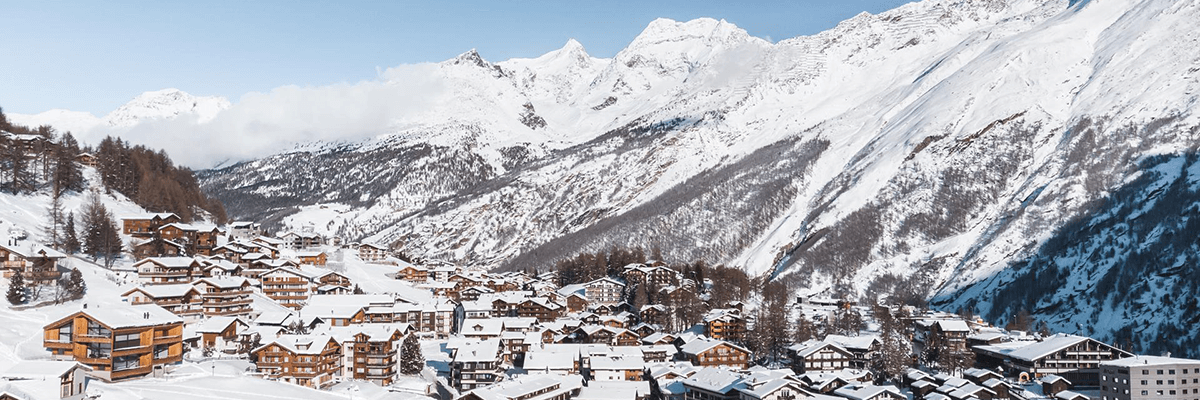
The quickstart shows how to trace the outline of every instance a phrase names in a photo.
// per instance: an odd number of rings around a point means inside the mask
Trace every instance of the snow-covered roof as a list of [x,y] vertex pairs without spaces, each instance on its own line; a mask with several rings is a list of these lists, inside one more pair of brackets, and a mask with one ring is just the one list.
[[174,217],[178,219],[178,215],[171,213],[146,213],[142,214],[138,214],[128,215],[121,218],[124,220],[150,220],[155,218],[162,219],[166,219],[170,217]]
[[835,390],[834,394],[853,400],[860,400],[871,399],[885,393],[891,393],[892,397],[905,398],[895,386],[888,386],[862,385],[864,386],[846,386]]
[[970,332],[970,328],[964,320],[941,320],[937,321],[938,328],[945,332]]
[[145,304],[143,305],[117,305],[89,308],[80,311],[84,314],[112,329],[153,326],[184,322],[181,318],[157,305],[153,304]]
[[201,333],[221,333],[232,324],[240,324],[248,326],[246,322],[237,317],[221,316],[215,316],[207,319],[197,325],[196,332]]
[[293,313],[280,311],[267,311],[260,314],[254,321],[255,324],[260,325],[283,325],[288,322],[293,317]]
[[573,369],[577,355],[566,352],[561,353],[557,352],[535,351],[526,352],[524,369],[531,371]]
[[699,354],[723,344],[727,345],[733,349],[737,349],[744,352],[749,353],[747,349],[725,341],[721,340],[706,338],[699,338],[685,344],[681,349],[682,353],[694,355]]
[[198,290],[191,284],[171,284],[149,285],[140,287],[136,287],[122,294],[122,297],[127,296],[135,292],[141,292],[152,298],[157,299],[178,297],[182,297],[186,295],[190,292],[195,292],[199,294]]
[[256,352],[273,344],[280,346],[295,354],[318,354],[322,353],[327,345],[331,340],[335,342],[337,341],[330,336],[325,334],[312,334],[308,335],[282,335],[253,350]]
[[1139,366],[1173,365],[1173,364],[1196,365],[1200,365],[1200,360],[1186,359],[1170,357],[1156,356],[1142,356],[1138,356],[1123,358],[1101,362],[1102,366],[1124,367]]
[[250,281],[243,277],[208,277],[197,280],[197,283],[205,283],[211,286],[223,289],[230,289],[239,288],[246,284]]
[[454,362],[489,362],[496,361],[500,351],[500,345],[501,343],[499,339],[490,339],[480,341],[465,343],[454,352]]
[[645,360],[639,357],[613,356],[605,357],[592,357],[590,360],[591,370],[641,370],[645,364]]
[[10,242],[0,242],[0,247],[25,259],[43,257],[57,259],[66,258],[67,255],[51,248],[40,244],[28,241],[19,241],[14,244],[10,244]]
[[25,360],[18,362],[2,374],[0,377],[7,378],[30,379],[55,378],[61,378],[76,367],[83,368],[89,372],[92,368],[74,361]]
[[1040,342],[1034,343],[1011,351],[1007,354],[1013,358],[1026,361],[1033,361],[1050,355],[1073,345],[1089,340],[1087,337],[1064,334],[1057,334],[1046,338]]
[[589,382],[589,385],[582,388],[577,396],[574,397],[575,400],[622,400],[648,397],[651,391],[649,382],[645,381],[601,381],[597,380]]
[[1038,379],[1039,382],[1044,383],[1053,384],[1059,382],[1064,382],[1068,385],[1071,385],[1070,381],[1063,377],[1058,375],[1053,374],[1045,375]]
[[189,268],[195,263],[199,262],[196,258],[177,256],[175,257],[152,257],[144,259],[133,264],[136,267],[148,263],[153,263],[168,268]]

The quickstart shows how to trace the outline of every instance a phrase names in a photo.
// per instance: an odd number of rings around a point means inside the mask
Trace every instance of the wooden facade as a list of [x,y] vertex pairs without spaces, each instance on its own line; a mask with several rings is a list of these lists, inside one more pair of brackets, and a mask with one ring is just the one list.
[[182,361],[183,346],[182,342],[183,320],[158,306],[149,305],[123,307],[116,309],[81,310],[44,326],[43,346],[57,359],[77,361],[93,369],[93,375],[105,380],[114,381],[148,375],[155,369],[167,364],[176,364]]

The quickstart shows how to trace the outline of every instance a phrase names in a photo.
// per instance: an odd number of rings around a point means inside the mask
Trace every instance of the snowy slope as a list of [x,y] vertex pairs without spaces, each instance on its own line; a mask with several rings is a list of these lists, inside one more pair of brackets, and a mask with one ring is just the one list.
[[[1126,299],[1109,307],[1071,291],[1047,297],[1009,295],[993,300],[990,293],[1021,285],[1025,265],[1050,258],[1069,259],[1073,247],[1054,243],[1066,236],[1083,240],[1103,233],[1076,222],[1093,216],[1110,196],[1148,173],[1145,161],[1156,154],[1188,159],[1197,147],[1200,117],[1194,113],[1200,92],[1200,3],[1146,0],[1060,1],[924,0],[877,15],[861,14],[817,35],[767,43],[721,20],[656,21],[611,60],[592,59],[577,42],[539,58],[490,63],[471,51],[435,68],[451,87],[433,110],[405,119],[394,132],[363,142],[316,145],[204,173],[202,180],[239,214],[279,221],[304,206],[331,202],[352,207],[336,224],[347,238],[399,243],[409,254],[482,266],[546,267],[562,257],[617,245],[659,246],[670,259],[725,263],[784,280],[799,292],[843,291],[845,295],[873,294],[890,281],[907,280],[944,308],[968,307],[1000,321],[1020,307],[1037,308],[1055,327],[1111,338],[1144,313]],[[1074,289],[1085,293],[1108,276],[1104,269],[1059,261]],[[1195,297],[1199,285],[1181,278],[1155,287]],[[1192,259],[1200,249],[1174,245],[1161,258]],[[1127,315],[1121,322],[1090,323],[1077,316]],[[1164,307],[1155,322],[1188,314],[1186,309]],[[1142,215],[1118,206],[1110,218],[1120,221]],[[1149,335],[1174,332],[1157,322]],[[1182,262],[1179,267],[1194,272],[1195,263]]]

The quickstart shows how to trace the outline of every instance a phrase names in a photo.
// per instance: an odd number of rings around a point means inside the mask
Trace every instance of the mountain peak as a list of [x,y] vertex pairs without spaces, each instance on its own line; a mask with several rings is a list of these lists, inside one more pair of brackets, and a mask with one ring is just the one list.
[[677,41],[692,38],[702,38],[711,40],[736,39],[750,37],[745,31],[735,25],[724,20],[703,17],[684,22],[681,22],[665,18],[659,18],[649,23],[645,29],[634,39],[632,46],[639,43],[648,44],[670,41]]
[[230,107],[229,101],[221,97],[197,97],[176,88],[168,88],[159,90],[143,92],[130,101],[107,115],[104,119],[109,126],[126,127],[135,125],[145,119],[173,118],[182,114],[196,114],[201,121],[209,120],[221,111]]
[[463,53],[451,60],[451,64],[456,65],[475,65],[480,67],[489,68],[489,63],[484,60],[477,51],[477,50],[473,48],[468,51]]

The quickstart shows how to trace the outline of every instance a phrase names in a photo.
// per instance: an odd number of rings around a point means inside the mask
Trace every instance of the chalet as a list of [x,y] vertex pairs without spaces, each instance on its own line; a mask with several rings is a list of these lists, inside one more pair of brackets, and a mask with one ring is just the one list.
[[[244,255],[250,254],[250,249],[234,243],[227,243],[213,248],[211,254],[214,256],[220,256],[234,263],[242,264]],[[258,254],[265,256],[265,254],[257,253]]]
[[744,388],[738,388],[741,400],[787,400],[801,398],[815,398],[815,396],[804,389],[801,384],[791,379],[780,378],[776,379],[751,380],[743,382]]
[[736,400],[742,398],[738,389],[743,387],[743,380],[741,374],[722,368],[703,368],[681,382],[687,399],[724,400]]
[[664,325],[666,321],[667,323],[668,311],[665,306],[658,304],[649,304],[641,307],[639,311],[639,316],[642,322],[658,325]]
[[107,308],[84,309],[66,316],[45,326],[43,344],[56,360],[71,360],[80,362],[93,369],[92,375],[108,381],[120,380],[147,375],[166,364],[179,364],[182,360],[183,319],[156,305],[148,304]]
[[[248,323],[240,318],[223,316],[218,316],[202,321],[195,330],[201,335],[200,343],[202,347],[228,353],[234,353],[238,351],[239,344],[248,338],[253,334]],[[248,351],[252,349],[244,349]]]
[[194,284],[203,300],[202,305],[204,315],[212,317],[217,316],[245,316],[254,311],[251,305],[253,301],[250,296],[252,292],[252,285],[249,280],[239,277],[211,277],[197,280]]
[[1072,382],[1060,376],[1051,374],[1042,376],[1037,381],[1041,383],[1043,394],[1048,396],[1052,396],[1060,392],[1068,390],[1072,387]]
[[341,345],[333,338],[327,335],[283,335],[252,351],[257,360],[256,367],[265,377],[312,388],[321,388],[333,383],[334,377],[340,374],[339,362],[341,361],[342,353]]
[[905,400],[908,398],[900,392],[896,387],[892,386],[857,385],[843,387],[834,391],[837,396],[852,400]]
[[164,225],[158,229],[159,235],[162,239],[174,241],[185,244],[189,249],[193,249],[195,254],[211,256],[214,248],[217,247],[217,239],[223,234],[219,227],[208,225],[198,225],[179,223],[177,222]]
[[499,339],[504,331],[504,321],[497,319],[469,319],[464,321],[459,333],[469,339],[482,340]]
[[985,387],[972,383],[968,383],[953,390],[948,393],[951,398],[957,400],[977,399],[980,400],[992,400],[997,398],[995,392]]
[[134,263],[133,267],[137,272],[139,281],[145,285],[189,283],[204,276],[203,263],[193,257],[152,257]]
[[660,325],[644,323],[644,322],[636,325],[631,328],[629,328],[641,337],[644,338],[656,333],[662,329]]
[[202,304],[203,300],[200,293],[192,284],[174,284],[152,285],[134,288],[122,294],[122,299],[132,305],[155,304],[188,321],[198,320],[203,314]]
[[471,286],[457,291],[460,301],[476,301],[483,295],[495,293],[493,289],[483,286]]
[[546,374],[566,376],[567,375],[578,374],[580,370],[578,354],[541,351],[528,351],[524,358],[524,369],[530,374]]
[[324,240],[321,235],[313,232],[288,232],[279,236],[285,245],[293,249],[305,249],[320,246],[324,244]]
[[453,350],[451,366],[451,384],[460,391],[466,391],[490,385],[497,381],[501,370],[500,366],[501,350],[500,339],[490,339],[482,341],[470,343]]
[[471,390],[455,400],[564,400],[576,398],[581,392],[583,388],[582,377],[577,375],[571,376],[523,375],[496,384]]
[[645,364],[645,360],[640,357],[609,356],[605,357],[590,357],[590,370],[592,374],[592,379],[598,381],[641,381]]
[[362,261],[371,262],[376,262],[381,261],[387,258],[389,251],[387,247],[371,243],[363,243],[358,246],[358,256]]
[[878,336],[872,335],[848,336],[831,334],[826,336],[824,341],[837,344],[851,353],[853,357],[850,361],[850,368],[865,369],[869,360],[873,357],[875,353],[880,347],[880,342]]
[[318,251],[302,251],[295,254],[301,265],[311,265],[322,266],[326,265],[327,260],[327,256],[324,252]]
[[401,267],[399,271],[397,271],[395,275],[397,279],[405,280],[411,282],[426,282],[429,278],[429,270],[425,267],[407,263],[401,263]]
[[83,165],[92,167],[96,167],[97,163],[97,158],[94,154],[84,152],[76,156],[75,161]]
[[652,288],[656,288],[679,285],[678,272],[666,266],[665,263],[657,262],[646,264],[630,264],[624,268],[623,275],[627,280],[647,285]]
[[71,400],[81,400],[88,397],[87,388],[91,368],[74,361],[59,361],[29,360],[18,362],[0,375],[5,381],[7,387],[26,393],[35,393],[56,394],[54,399]]
[[705,315],[704,320],[708,336],[716,339],[740,342],[744,341],[746,337],[746,321],[741,312],[735,309],[717,309],[711,311]]
[[132,252],[135,258],[139,260],[151,257],[175,257],[186,253],[186,248],[183,244],[173,241],[160,238],[152,238],[144,240],[134,239],[135,243],[132,247]]
[[572,293],[566,297],[567,313],[573,313],[586,311],[590,305],[590,301],[584,294],[575,292],[577,293]]
[[260,224],[248,221],[237,221],[235,222],[231,222],[228,226],[228,233],[231,241],[248,241],[263,234]]
[[747,368],[750,358],[750,350],[722,340],[703,338],[698,338],[681,346],[680,352],[686,360],[697,366],[727,366],[737,368]]
[[590,301],[598,305],[613,305],[621,302],[622,294],[626,285],[623,283],[614,279],[605,277],[584,284],[585,294]]
[[517,316],[531,318],[536,318],[538,321],[547,322],[553,321],[561,317],[564,308],[563,306],[543,298],[529,298],[520,303],[517,307]]
[[175,214],[171,213],[154,213],[148,214],[129,216],[122,218],[123,228],[123,233],[137,237],[150,237],[164,225],[181,222],[181,218]]
[[0,245],[0,267],[3,271],[3,276],[9,279],[17,270],[21,272],[27,282],[38,284],[53,284],[61,277],[62,273],[59,269],[58,264],[66,255],[48,247],[30,242],[20,242],[15,239],[11,239]]
[[673,360],[678,351],[678,350],[675,346],[667,344],[661,345],[644,345],[640,346],[644,358],[646,362],[667,362]]
[[219,277],[239,277],[243,275],[244,268],[242,266],[227,260],[214,258],[205,261],[202,268],[204,277],[210,278]]
[[832,371],[850,368],[850,362],[853,356],[850,352],[838,344],[826,342],[810,342],[808,343],[794,345],[788,348],[792,361],[792,369],[797,373],[801,374],[813,371]]
[[341,376],[345,379],[352,379],[368,381],[384,387],[392,384],[398,375],[397,365],[400,345],[406,335],[412,329],[406,324],[367,324],[349,326],[329,327],[327,332],[341,343],[342,353],[342,369]]
[[673,345],[677,337],[674,335],[667,333],[656,333],[642,338],[642,343],[648,345]]
[[278,267],[262,274],[261,278],[263,294],[289,308],[300,309],[310,296],[321,293],[329,293],[330,289],[339,288],[347,291],[351,286],[349,279],[342,275],[333,271],[316,268],[309,266],[299,267]]
[[1003,379],[1003,376],[994,371],[990,370],[975,368],[969,368],[963,372],[963,377],[975,384],[982,384],[990,379]]

